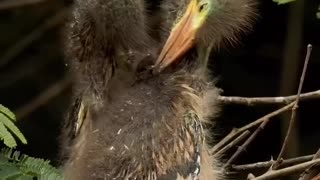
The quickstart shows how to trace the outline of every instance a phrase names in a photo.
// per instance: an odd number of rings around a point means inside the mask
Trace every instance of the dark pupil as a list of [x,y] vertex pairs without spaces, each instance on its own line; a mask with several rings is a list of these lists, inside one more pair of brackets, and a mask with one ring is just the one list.
[[206,7],[207,3],[205,3],[201,5],[199,9],[200,12]]

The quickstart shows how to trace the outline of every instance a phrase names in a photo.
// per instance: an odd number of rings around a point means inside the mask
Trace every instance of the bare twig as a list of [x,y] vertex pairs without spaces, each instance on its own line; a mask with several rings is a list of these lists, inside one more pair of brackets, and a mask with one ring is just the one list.
[[[223,142],[224,143],[219,143],[215,146],[212,148],[214,149],[209,152],[212,154],[213,154],[221,147],[222,147],[227,143],[229,142],[237,136],[244,132],[245,131],[256,126],[257,126],[267,119],[270,119],[275,116],[287,111],[288,110],[293,107],[294,103],[294,102],[291,103],[281,108],[266,115],[238,129],[234,129],[223,139],[219,142]],[[219,148],[218,147],[216,146],[219,146]]]
[[69,76],[57,82],[50,87],[37,97],[29,103],[22,107],[16,110],[15,113],[17,117],[17,119],[21,119],[25,117],[34,111],[38,108],[45,104],[53,98],[60,94],[70,85],[71,85],[71,79]]
[[266,119],[270,119],[275,116],[287,111],[291,108],[293,107],[294,103],[295,102],[291,103],[281,108],[266,115],[260,118],[253,122],[246,125],[241,128],[238,129],[238,131],[242,132],[246,130],[256,126],[260,124]]
[[47,0],[5,0],[0,3],[0,10],[4,10],[20,7],[24,6],[29,5],[40,3],[45,1]]
[[254,132],[244,143],[242,146],[238,147],[238,149],[237,150],[227,162],[224,167],[225,168],[226,168],[232,164],[230,163],[233,163],[236,159],[237,158],[239,157],[241,153],[247,149],[249,145],[255,138],[265,127],[270,120],[269,118],[266,118]]
[[280,164],[280,161],[283,156],[285,151],[287,148],[290,136],[295,122],[296,116],[296,112],[298,108],[299,100],[301,92],[303,86],[306,73],[312,49],[312,45],[309,44],[307,47],[307,52],[303,69],[301,76],[299,85],[295,102],[294,106],[293,106],[290,120],[289,125],[285,139],[283,145],[275,163],[272,167],[272,169],[277,169]]
[[[287,104],[295,100],[297,96],[295,95],[291,95],[293,96],[274,97],[247,97],[227,96],[219,96],[218,99],[221,103],[226,104],[238,104],[250,106],[262,104]],[[300,100],[308,100],[320,98],[320,90],[310,92],[301,94],[300,96]]]
[[[274,160],[270,160],[270,161],[261,162],[249,164],[241,165],[234,165],[232,166],[232,170],[241,171],[251,171],[254,169],[264,168],[268,168],[275,162]],[[314,155],[307,155],[309,156],[305,156],[289,159],[283,160],[281,167],[286,167],[292,165],[298,164],[304,162],[312,160],[312,157],[313,159]]]
[[302,171],[311,166],[319,166],[320,164],[320,159],[315,159],[317,160],[312,160],[307,162],[296,165],[281,169],[277,170],[273,170],[269,171],[266,173],[253,179],[254,180],[268,180],[278,178],[289,175],[298,173]]
[[57,13],[47,20],[41,25],[35,29],[29,34],[27,35],[6,51],[4,55],[1,57],[0,62],[0,67],[5,65],[20,54],[22,51],[36,40],[40,38],[46,31],[59,25],[63,23],[66,15],[67,13],[67,9],[63,9],[58,12]]
[[[315,169],[312,167],[308,168],[301,174],[301,175],[299,179],[300,180],[307,180],[311,179],[311,178],[316,176],[320,171],[319,169]],[[318,150],[315,155],[314,154],[313,160],[318,159],[320,159],[320,149],[318,149]]]
[[244,139],[250,134],[250,130],[249,132],[248,130],[244,132],[238,137],[232,141],[219,151],[215,154],[219,154],[219,155],[223,154],[227,151],[232,147],[233,147],[243,140]]
[[232,137],[233,139],[235,132],[238,130],[234,128],[229,134],[213,147],[212,148],[210,151],[210,154],[214,154],[219,150],[225,146],[225,144],[232,140]]

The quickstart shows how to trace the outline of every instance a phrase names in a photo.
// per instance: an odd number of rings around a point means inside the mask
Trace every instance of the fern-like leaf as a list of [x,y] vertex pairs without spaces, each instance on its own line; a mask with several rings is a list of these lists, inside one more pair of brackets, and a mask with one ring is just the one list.
[[10,148],[13,148],[17,146],[17,143],[15,139],[12,134],[13,134],[18,137],[18,138],[23,144],[27,144],[27,140],[18,128],[14,123],[16,120],[16,118],[13,112],[12,112],[7,108],[0,104],[0,139],[3,140],[5,145]]
[[[4,144],[8,147],[12,148],[17,146],[17,144],[13,136],[12,135],[7,129],[4,125],[4,124],[0,122],[0,139],[4,141]],[[1,116],[0,118],[1,120]]]
[[1,104],[0,105],[0,113],[1,113],[5,115],[9,118],[11,119],[9,120],[16,121],[16,117],[15,114],[6,107]]
[[64,179],[61,172],[57,169],[50,165],[50,161],[45,160],[31,157],[23,154],[21,156],[20,152],[5,148],[1,150],[0,157],[0,177],[7,180],[16,179],[30,180],[35,178],[39,180],[62,180]]
[[294,1],[296,0],[273,0],[273,2],[275,2],[279,5],[286,4]]
[[24,144],[27,144],[27,140],[26,139],[19,129],[17,127],[12,121],[1,114],[0,115],[0,123],[3,123],[11,132],[17,136],[20,141]]

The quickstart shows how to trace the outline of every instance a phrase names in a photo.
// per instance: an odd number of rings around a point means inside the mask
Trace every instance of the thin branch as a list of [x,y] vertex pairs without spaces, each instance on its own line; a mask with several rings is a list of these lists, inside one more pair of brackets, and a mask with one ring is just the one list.
[[41,94],[30,102],[22,107],[16,110],[15,113],[17,117],[17,119],[21,119],[27,116],[31,113],[33,112],[40,107],[45,104],[53,98],[57,96],[62,93],[65,89],[71,85],[71,79],[69,76],[57,82],[51,86]]
[[[260,126],[256,129],[254,133],[248,138],[242,146],[238,147],[238,149],[237,150],[227,162],[224,166],[224,168],[228,168],[231,164],[232,163],[240,156],[242,152],[246,150],[249,145],[255,138],[265,127],[270,120],[270,118],[263,117],[265,118],[262,118]],[[304,67],[300,83],[298,92],[296,98],[297,96],[297,100],[289,105],[290,105],[290,108],[293,104],[293,109],[297,109],[298,105],[297,105],[299,101],[298,100],[301,93],[301,91],[303,83],[305,77],[306,67]],[[279,165],[280,163],[281,156],[278,156],[277,160],[275,164]],[[308,58],[310,57],[310,53],[308,50],[307,56]],[[306,66],[307,66],[309,59],[307,59],[305,65]],[[295,117],[295,113],[293,113],[294,115],[294,119]],[[238,129],[239,132],[242,129]],[[309,45],[308,48],[310,47]],[[247,128],[246,125],[245,127]],[[292,130],[292,127],[291,128]]]
[[302,171],[311,166],[319,166],[320,164],[320,159],[315,159],[317,160],[312,160],[307,162],[296,165],[281,169],[277,170],[273,170],[269,171],[266,173],[251,180],[269,180],[278,178],[289,175],[298,173]]
[[275,116],[287,111],[293,107],[294,103],[295,102],[291,103],[281,108],[266,115],[260,118],[253,122],[246,125],[241,128],[238,129],[238,131],[242,132],[246,130],[256,126],[260,124],[266,119],[270,119]]
[[246,150],[251,143],[262,130],[263,130],[270,120],[270,118],[265,118],[265,119],[260,125],[249,138],[245,141],[243,145],[239,147],[238,148],[237,150],[227,162],[224,167],[224,168],[228,168],[231,164],[232,163],[240,156],[242,152]]
[[[232,165],[232,170],[239,171],[251,171],[255,169],[264,168],[268,168],[275,162],[274,160],[270,160],[270,161],[261,162],[249,164],[241,165]],[[312,157],[313,159],[314,155],[307,155],[309,156],[305,156],[294,158],[283,160],[281,167],[286,167],[292,165],[298,164],[304,162],[312,160]]]
[[40,38],[46,31],[59,25],[63,23],[66,15],[67,13],[67,9],[63,9],[58,12],[50,18],[45,21],[45,22],[35,29],[29,34],[27,35],[7,50],[1,58],[0,61],[0,67],[1,67],[7,64],[13,59],[17,57],[22,51],[36,40]]
[[37,4],[45,1],[47,0],[5,0],[0,3],[0,10],[4,10],[20,7],[24,7],[22,6]]
[[[213,154],[221,147],[222,147],[227,143],[229,142],[237,136],[244,132],[245,131],[256,126],[257,126],[263,122],[267,119],[270,119],[275,116],[287,111],[294,106],[294,102],[293,102],[291,103],[264,116],[238,129],[234,129],[223,139],[219,142],[223,142],[224,143],[219,143],[215,146],[212,148],[214,149],[209,152],[212,154]],[[219,146],[219,148],[218,147],[216,146]]]
[[[219,96],[218,99],[221,103],[226,104],[238,104],[250,106],[264,104],[287,104],[295,100],[297,96],[295,95],[291,95],[293,96],[274,97],[247,97],[227,96]],[[320,98],[320,90],[310,92],[301,94],[300,96],[300,100],[308,100]]]
[[[308,168],[300,175],[300,176],[299,180],[307,180],[311,179],[311,178],[316,176],[320,171],[319,169],[315,169],[312,167]],[[320,149],[318,149],[318,150],[313,158],[313,160],[318,159],[320,159]]]
[[244,139],[250,134],[250,131],[248,130],[244,132],[238,137],[232,141],[219,151],[215,154],[219,154],[219,155],[223,154],[227,151],[232,147],[233,147],[243,140]]
[[273,170],[277,169],[280,164],[280,160],[281,160],[288,145],[290,136],[293,129],[294,123],[295,125],[296,113],[298,108],[299,100],[301,92],[303,86],[306,73],[310,57],[312,49],[312,45],[309,44],[307,47],[307,53],[305,58],[303,70],[301,76],[296,99],[294,103],[295,103],[292,109],[291,118],[289,124],[289,125],[285,139],[283,145],[275,163],[272,167]]
[[229,134],[213,147],[211,148],[210,153],[210,154],[214,154],[219,150],[225,146],[225,144],[232,140],[232,137],[233,139],[235,132],[238,130],[234,128]]

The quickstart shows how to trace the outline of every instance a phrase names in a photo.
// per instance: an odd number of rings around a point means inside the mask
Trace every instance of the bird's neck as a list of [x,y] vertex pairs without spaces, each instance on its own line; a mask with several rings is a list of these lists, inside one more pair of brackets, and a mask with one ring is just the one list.
[[197,56],[198,68],[204,76],[207,72],[208,61],[210,57],[210,54],[212,49],[213,43],[210,43],[210,45],[206,47],[207,46],[201,46],[201,45],[197,47],[197,48],[198,58]]

